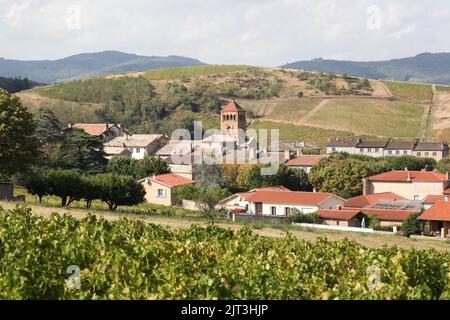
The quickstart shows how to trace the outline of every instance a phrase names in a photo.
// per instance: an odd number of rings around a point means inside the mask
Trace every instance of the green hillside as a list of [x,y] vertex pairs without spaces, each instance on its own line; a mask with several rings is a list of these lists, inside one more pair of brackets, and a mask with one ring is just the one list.
[[[62,123],[85,122],[114,122],[123,123],[132,131],[138,133],[164,132],[170,135],[173,130],[179,128],[192,129],[194,121],[205,121],[204,128],[219,128],[221,107],[233,98],[248,111],[249,128],[280,129],[282,140],[304,140],[324,146],[328,137],[357,135],[371,137],[422,138],[429,124],[428,111],[431,105],[432,91],[431,85],[371,80],[341,75],[257,67],[255,66],[216,66],[181,67],[111,75],[83,80],[64,82],[19,93],[23,103],[33,111],[45,106],[54,111]],[[445,86],[437,90],[446,90]]]

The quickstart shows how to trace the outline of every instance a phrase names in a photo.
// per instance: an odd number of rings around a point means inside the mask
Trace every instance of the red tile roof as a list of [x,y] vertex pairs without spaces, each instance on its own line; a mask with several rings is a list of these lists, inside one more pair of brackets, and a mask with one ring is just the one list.
[[433,204],[438,202],[445,201],[445,195],[429,195],[421,202],[425,203],[429,203]]
[[367,215],[373,215],[378,216],[380,220],[391,221],[403,221],[407,219],[409,215],[421,213],[419,211],[413,210],[394,210],[380,209],[362,208],[361,211],[362,212]]
[[328,156],[307,155],[302,155],[294,158],[288,161],[287,164],[289,166],[298,166],[311,167],[316,165],[322,160],[326,158],[328,158]]
[[77,123],[79,124],[75,124],[71,127],[85,131],[88,134],[94,136],[99,136],[107,131],[112,127],[116,125],[112,124],[91,124]]
[[435,172],[417,171],[391,171],[367,178],[370,181],[382,181],[405,182],[414,181],[419,182],[443,182],[448,180],[445,174]]
[[447,188],[444,192],[444,194],[450,195],[450,188]]
[[159,183],[172,188],[184,185],[186,185],[194,183],[194,181],[176,174],[172,173],[167,173],[169,174],[165,174],[154,177],[150,177],[148,178],[149,180],[154,182]]
[[285,191],[292,192],[291,190],[283,186],[273,186],[275,187],[258,188],[251,191],[274,191],[272,192]]
[[325,219],[342,220],[346,221],[350,220],[356,216],[361,213],[361,211],[356,209],[350,209],[332,210],[328,210],[322,209],[318,211],[318,214],[321,219]]
[[277,191],[279,192],[267,191],[253,191],[255,192],[242,193],[238,195],[242,197],[248,201],[252,202],[269,203],[301,204],[314,205],[320,205],[324,201],[334,195],[330,193],[310,192]]
[[384,200],[391,201],[406,200],[405,198],[401,196],[391,192],[386,192],[388,193],[382,193],[369,195],[365,195],[357,197],[352,198],[347,200],[344,205],[346,207],[352,207],[361,208],[377,204],[379,201]]
[[233,100],[234,101],[232,101],[222,109],[222,112],[245,112],[245,108],[244,110],[237,102]]
[[433,207],[425,211],[420,217],[421,220],[434,221],[450,221],[450,202],[447,202],[443,201],[445,202],[440,202],[436,203]]

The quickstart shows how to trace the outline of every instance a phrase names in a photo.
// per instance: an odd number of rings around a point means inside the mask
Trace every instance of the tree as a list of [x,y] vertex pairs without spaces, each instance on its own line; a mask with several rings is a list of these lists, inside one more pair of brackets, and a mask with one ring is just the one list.
[[107,167],[107,171],[110,172],[120,175],[132,176],[136,178],[136,173],[137,169],[136,168],[138,164],[138,160],[132,158],[127,156],[116,156],[109,160]]
[[369,228],[375,229],[380,227],[381,224],[380,221],[379,217],[376,215],[369,215],[368,218],[368,224]]
[[159,175],[169,173],[170,171],[169,165],[165,161],[160,158],[154,157],[150,157],[146,156],[144,159],[139,161],[137,165],[134,177],[139,180],[153,175]]
[[196,168],[196,181],[199,186],[206,188],[218,186],[221,187],[226,187],[226,179],[223,175],[220,166],[214,164],[210,165],[204,164]]
[[290,168],[284,165],[280,167],[279,176],[279,180],[280,184],[289,189],[293,191],[310,191],[312,190],[307,173],[303,169],[298,169]]
[[35,132],[35,125],[32,114],[27,111],[18,98],[1,89],[0,90],[0,175],[10,176],[16,173],[27,171],[37,158],[38,152],[38,144],[34,136]]
[[59,121],[52,111],[46,108],[40,108],[37,112],[34,117],[36,126],[35,134],[34,135],[38,142],[40,146],[44,146],[60,142],[63,137],[63,132]]
[[402,230],[403,234],[405,237],[409,237],[412,235],[419,234],[422,232],[423,228],[423,223],[418,219],[420,215],[421,214],[412,214],[407,217],[407,219],[403,222],[402,226]]
[[450,172],[450,158],[444,158],[439,161],[437,165],[437,170],[442,173],[447,174],[445,173]]
[[211,212],[215,210],[215,208],[219,202],[229,196],[229,192],[226,188],[222,188],[219,186],[214,186],[206,188],[198,186],[198,190],[196,193],[196,199],[194,199],[196,202],[204,211]]
[[361,161],[349,158],[344,160],[333,160],[321,161],[318,166],[313,167],[309,176],[309,181],[316,190],[323,192],[329,192],[337,194],[346,193],[352,196],[357,196],[362,194],[363,185],[362,180],[367,177],[373,174],[370,167],[365,163]]
[[81,179],[80,198],[85,200],[86,202],[86,209],[90,209],[94,200],[100,200],[102,195],[102,191],[100,186],[99,185],[99,180],[97,176],[95,175],[82,175]]
[[82,177],[78,171],[72,170],[51,169],[44,173],[45,184],[47,185],[48,189],[47,194],[56,196],[61,198],[61,207],[69,206],[72,202],[77,201],[82,199],[83,195],[82,190],[83,186],[82,184],[83,182]]
[[65,130],[65,134],[63,142],[60,149],[60,155],[57,162],[59,167],[65,169],[77,169],[87,173],[96,173],[104,171],[107,163],[103,149],[103,143],[99,137],[92,136],[86,133],[82,130],[69,128]]
[[38,196],[40,204],[42,202],[42,198],[47,195],[48,195],[49,189],[49,188],[46,177],[42,174],[36,173],[35,174],[27,175],[23,182],[25,187],[30,194]]
[[111,211],[116,210],[118,206],[124,205],[125,206],[132,206],[144,202],[145,191],[143,186],[137,182],[133,177],[117,175],[112,173],[108,173],[106,174],[100,174],[96,176],[97,181],[96,182],[101,196],[101,200],[107,203]]

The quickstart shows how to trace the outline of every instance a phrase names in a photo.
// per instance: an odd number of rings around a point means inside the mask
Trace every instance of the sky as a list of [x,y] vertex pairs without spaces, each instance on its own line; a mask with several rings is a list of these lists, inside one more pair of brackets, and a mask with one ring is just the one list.
[[448,0],[425,1],[421,0],[157,0],[0,0],[0,57],[24,60],[56,59],[79,53],[112,50],[151,56],[180,55],[199,59],[209,64],[244,64],[266,66],[278,66],[299,60],[322,58],[368,61],[412,56],[424,52],[450,52],[450,4]]

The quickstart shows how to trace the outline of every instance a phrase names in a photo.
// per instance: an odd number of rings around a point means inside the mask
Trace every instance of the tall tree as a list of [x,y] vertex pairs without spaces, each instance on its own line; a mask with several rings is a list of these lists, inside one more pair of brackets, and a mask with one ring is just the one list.
[[26,171],[37,158],[37,150],[38,144],[34,137],[35,127],[32,114],[28,112],[17,97],[13,96],[6,91],[0,89],[0,174],[9,176],[19,172]]
[[47,108],[40,108],[35,115],[35,123],[36,125],[35,136],[41,146],[44,146],[60,142],[63,136],[62,126],[57,118],[51,110]]
[[104,172],[107,162],[103,148],[103,144],[100,138],[86,134],[83,130],[75,129],[66,129],[64,139],[60,149],[60,155],[57,162],[59,167],[66,169],[77,169],[83,172],[92,173]]

